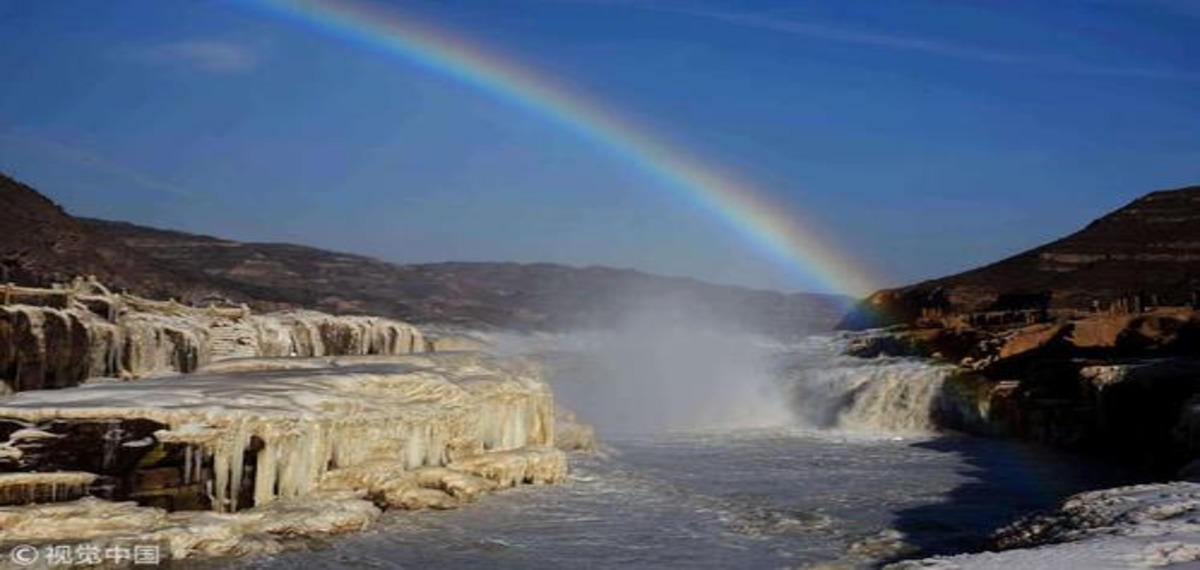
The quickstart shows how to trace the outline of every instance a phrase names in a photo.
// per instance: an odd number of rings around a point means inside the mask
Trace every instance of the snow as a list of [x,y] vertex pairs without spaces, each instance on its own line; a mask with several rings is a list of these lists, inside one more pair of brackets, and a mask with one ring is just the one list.
[[1127,486],[1084,493],[1068,498],[1057,512],[1029,517],[999,531],[995,539],[1010,550],[933,558],[894,564],[887,568],[908,570],[918,568],[980,570],[1014,570],[1026,568],[1074,568],[1107,569],[1167,566],[1188,563],[1200,563],[1200,484],[1188,482]]

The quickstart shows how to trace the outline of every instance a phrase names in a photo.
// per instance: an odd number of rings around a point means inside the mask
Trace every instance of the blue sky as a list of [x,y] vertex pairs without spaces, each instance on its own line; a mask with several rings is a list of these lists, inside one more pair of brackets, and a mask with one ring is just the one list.
[[[481,45],[494,46],[524,65],[600,103],[678,151],[751,181],[773,197],[832,229],[844,253],[874,270],[883,286],[963,270],[1076,230],[1091,219],[1151,190],[1200,183],[1200,2],[1165,0],[1026,2],[773,2],[613,0],[393,1],[399,9]],[[298,242],[398,261],[501,260],[601,264],[786,290],[819,288],[818,282],[785,271],[619,157],[542,117],[404,61],[381,56],[234,2],[135,0],[109,2],[0,0],[0,168],[37,187],[75,213],[250,240]]]

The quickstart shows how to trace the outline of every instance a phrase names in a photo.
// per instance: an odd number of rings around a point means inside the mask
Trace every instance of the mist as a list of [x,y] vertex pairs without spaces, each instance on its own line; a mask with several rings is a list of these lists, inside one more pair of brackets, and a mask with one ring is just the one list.
[[744,331],[734,323],[717,320],[683,301],[658,299],[638,302],[621,308],[615,326],[570,333],[522,335],[488,335],[501,352],[536,353],[548,366],[558,402],[605,434],[647,433],[773,426],[789,423],[792,419],[784,393],[780,388],[773,357],[781,345],[767,337]]

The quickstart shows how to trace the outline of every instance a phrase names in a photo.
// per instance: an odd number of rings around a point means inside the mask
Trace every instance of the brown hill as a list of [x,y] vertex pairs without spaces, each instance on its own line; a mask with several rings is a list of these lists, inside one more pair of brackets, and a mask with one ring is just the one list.
[[167,267],[221,283],[228,290],[264,304],[308,307],[335,313],[361,313],[391,316],[417,322],[450,324],[466,326],[548,330],[607,325],[630,311],[647,309],[685,311],[734,326],[772,333],[804,332],[812,327],[828,329],[841,317],[844,299],[830,296],[781,293],[710,284],[691,279],[657,276],[632,270],[601,267],[580,268],[548,263],[473,263],[459,262],[401,265],[366,257],[289,244],[245,243],[100,220],[83,220],[94,234],[116,242]]
[[66,281],[75,276],[94,275],[104,282],[116,288],[136,290],[148,296],[191,296],[204,282],[186,278],[143,258],[117,242],[96,239],[87,225],[65,212],[61,207],[26,185],[0,174],[0,282],[45,286]]
[[1105,308],[1114,303],[1132,306],[1195,304],[1200,287],[1200,185],[1150,193],[1095,221],[1072,235],[986,266],[954,275],[872,294],[842,325],[851,328],[913,322],[926,310],[957,313],[1024,310]]
[[709,284],[690,279],[657,276],[631,270],[596,267],[579,268],[553,264],[477,263],[394,264],[371,258],[296,245],[245,243],[118,222],[76,218],[29,187],[0,175],[0,282],[43,285],[65,281],[76,275],[94,275],[107,284],[146,296],[174,298],[200,304],[217,297],[247,303],[259,310],[304,307],[339,314],[373,314],[423,323],[542,330],[608,325],[629,312],[651,308],[695,317],[698,313],[725,326],[778,334],[790,334],[832,327],[842,315],[847,300],[833,296],[780,293]]

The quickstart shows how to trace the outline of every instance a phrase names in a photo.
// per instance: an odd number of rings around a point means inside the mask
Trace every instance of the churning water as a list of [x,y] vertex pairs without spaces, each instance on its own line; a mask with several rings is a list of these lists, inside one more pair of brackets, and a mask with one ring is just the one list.
[[[769,346],[777,399],[800,411],[790,424],[771,428],[669,431],[634,436],[602,420],[614,419],[645,427],[634,415],[597,418],[612,402],[595,403],[591,410],[613,451],[606,457],[574,457],[570,481],[553,487],[526,487],[486,497],[479,503],[457,511],[390,512],[377,527],[363,534],[338,539],[313,550],[292,553],[248,565],[265,568],[790,568],[836,562],[843,566],[869,566],[907,555],[952,552],[979,548],[988,531],[1032,510],[1045,508],[1072,492],[1125,482],[1111,468],[1018,443],[916,434],[928,428],[928,407],[944,374],[943,368],[908,360],[862,360],[842,357],[836,339],[816,338],[792,347]],[[751,414],[758,399],[722,396]],[[588,382],[600,381],[607,372],[592,370]],[[650,394],[668,397],[684,385]],[[623,364],[619,371],[636,377],[640,372]],[[582,378],[580,366],[559,368]],[[658,363],[657,374],[674,374]],[[589,406],[577,406],[585,417]]]

